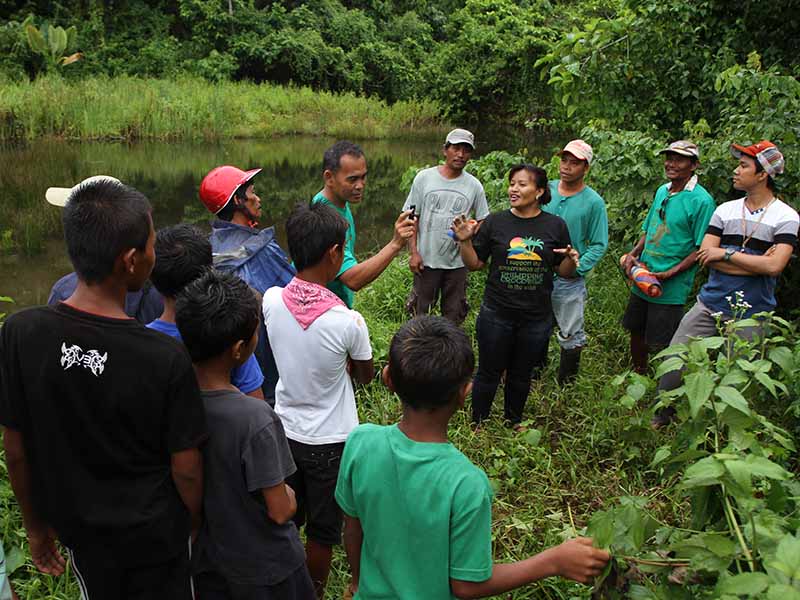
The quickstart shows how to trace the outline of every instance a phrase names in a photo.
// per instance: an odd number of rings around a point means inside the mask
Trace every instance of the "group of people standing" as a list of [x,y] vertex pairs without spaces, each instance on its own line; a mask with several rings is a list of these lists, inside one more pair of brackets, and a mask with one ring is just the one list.
[[[221,165],[207,174],[200,186],[200,200],[216,216],[210,238],[185,223],[155,231],[147,198],[110,176],[93,177],[71,188],[49,188],[47,201],[63,207],[65,243],[75,271],[55,284],[50,306],[15,312],[0,331],[0,412],[9,476],[21,509],[34,564],[45,573],[62,574],[65,564],[55,540],[65,545],[85,598],[98,598],[302,599],[323,598],[334,546],[344,543],[356,598],[445,598],[491,596],[554,574],[586,582],[601,571],[610,556],[585,539],[574,539],[521,562],[493,566],[491,547],[491,488],[485,475],[447,441],[448,423],[472,392],[472,420],[477,426],[488,417],[500,381],[504,382],[506,424],[521,429],[532,378],[543,368],[554,326],[561,349],[558,381],[566,384],[576,376],[585,336],[586,276],[607,251],[608,229],[604,200],[584,182],[595,153],[584,140],[572,140],[559,153],[559,180],[549,181],[542,167],[516,164],[508,174],[509,208],[490,214],[482,184],[464,170],[476,146],[471,132],[456,128],[445,138],[443,164],[418,173],[387,245],[360,263],[355,256],[356,225],[350,207],[364,199],[367,161],[358,145],[339,141],[323,154],[321,192],[295,207],[286,223],[288,256],[275,241],[272,228],[258,229],[263,210],[256,188],[258,171]],[[775,177],[783,173],[783,157],[771,142],[731,147],[738,160],[733,182],[747,197],[716,207],[695,176],[700,154],[693,143],[679,140],[663,150],[668,184],[659,188],[636,247],[620,262],[643,261],[663,284],[658,300],[633,292],[622,323],[630,330],[634,366],[645,369],[647,354],[672,341],[708,334],[725,297],[739,291],[747,313],[774,308],[775,278],[787,263],[797,238],[798,214],[773,195]],[[395,334],[381,378],[403,403],[403,420],[393,426],[359,425],[353,383],[368,383],[375,375],[367,322],[353,307],[355,293],[377,278],[406,246],[415,280],[408,304],[415,316]],[[489,268],[476,326],[477,372],[471,342],[459,326],[466,317],[467,271]],[[695,307],[683,317],[683,308],[698,263],[712,270]],[[443,317],[423,316],[439,301]],[[672,373],[659,384],[665,390],[681,373]],[[305,527],[305,549],[297,530]]]

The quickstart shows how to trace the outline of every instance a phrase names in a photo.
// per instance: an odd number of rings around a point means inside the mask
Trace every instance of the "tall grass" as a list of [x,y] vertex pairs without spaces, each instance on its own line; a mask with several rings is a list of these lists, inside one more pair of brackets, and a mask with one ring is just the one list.
[[[627,337],[618,322],[629,293],[613,262],[611,251],[588,280],[590,297],[586,314],[590,344],[584,352],[579,379],[566,388],[556,384],[557,344],[551,344],[551,363],[532,388],[524,416],[541,435],[516,433],[502,426],[502,389],[498,395],[490,422],[477,433],[472,430],[466,410],[458,413],[451,422],[450,440],[487,473],[495,490],[493,505],[493,542],[495,561],[519,560],[560,542],[586,523],[590,514],[613,497],[627,494],[649,496],[657,517],[667,520],[681,506],[666,495],[656,474],[647,464],[662,438],[650,430],[648,408],[644,404],[628,409],[619,404],[617,390],[609,384],[613,376],[627,369]],[[403,308],[412,280],[405,257],[399,257],[376,281],[356,295],[356,308],[367,318],[377,366],[385,364],[390,338],[407,316]],[[401,413],[399,401],[376,378],[371,384],[358,388],[357,401],[361,422],[396,423]],[[79,594],[74,582],[35,574],[28,561],[13,577],[22,598],[78,599]],[[558,579],[547,579],[506,596],[516,599],[588,598],[591,590],[584,586]],[[0,531],[9,546],[23,546],[24,534],[17,509],[4,480],[0,477]],[[340,600],[349,578],[344,553],[337,548],[327,598]],[[485,273],[471,274],[468,294],[471,310],[464,329],[474,337],[474,321],[483,292]],[[4,475],[4,467],[0,461],[0,475]]]
[[186,78],[167,80],[96,76],[73,82],[53,74],[30,82],[2,82],[0,89],[0,140],[54,136],[76,139],[180,139],[263,138],[294,134],[319,135],[365,139],[424,137],[441,134],[443,128],[437,107],[428,101],[404,101],[389,105],[379,99],[360,97],[351,93],[337,94],[307,88],[236,82],[211,83],[202,79]]

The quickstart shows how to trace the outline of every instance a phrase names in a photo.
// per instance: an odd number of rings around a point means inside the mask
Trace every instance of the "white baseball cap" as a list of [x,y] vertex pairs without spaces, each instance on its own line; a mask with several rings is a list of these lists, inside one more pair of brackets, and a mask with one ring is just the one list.
[[445,143],[453,145],[463,143],[467,144],[474,149],[475,145],[474,134],[467,130],[458,128],[448,132]]
[[105,175],[98,175],[87,178],[70,188],[52,187],[47,189],[45,194],[47,202],[55,206],[64,207],[69,200],[73,192],[82,186],[93,182],[106,181],[121,184],[119,180],[113,177]]

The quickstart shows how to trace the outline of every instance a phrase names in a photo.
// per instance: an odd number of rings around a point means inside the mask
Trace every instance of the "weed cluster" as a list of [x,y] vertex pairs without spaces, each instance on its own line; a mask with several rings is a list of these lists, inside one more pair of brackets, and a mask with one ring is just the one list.
[[0,89],[0,140],[27,139],[50,136],[78,139],[185,139],[262,138],[298,134],[366,139],[426,137],[443,133],[437,107],[430,101],[400,101],[390,106],[386,102],[349,93],[338,94],[314,91],[309,88],[225,81],[212,84],[199,78],[149,79],[98,76],[70,82],[57,75],[49,75],[32,81],[4,82]]

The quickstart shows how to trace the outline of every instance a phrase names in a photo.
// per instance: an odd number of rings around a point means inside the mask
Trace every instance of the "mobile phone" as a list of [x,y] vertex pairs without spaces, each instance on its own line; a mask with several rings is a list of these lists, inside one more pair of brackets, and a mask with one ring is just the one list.
[[410,205],[409,208],[411,212],[411,213],[408,218],[414,219],[418,219],[419,215],[416,212],[416,205]]

